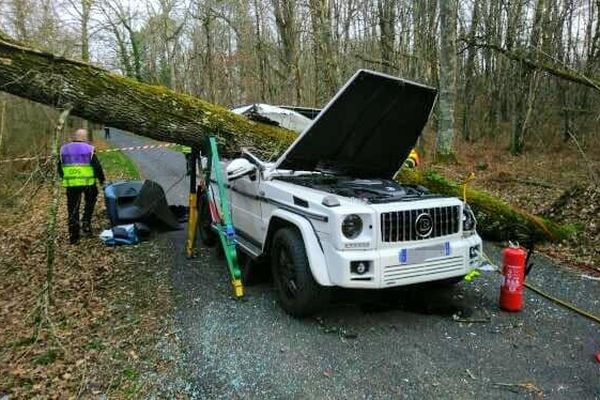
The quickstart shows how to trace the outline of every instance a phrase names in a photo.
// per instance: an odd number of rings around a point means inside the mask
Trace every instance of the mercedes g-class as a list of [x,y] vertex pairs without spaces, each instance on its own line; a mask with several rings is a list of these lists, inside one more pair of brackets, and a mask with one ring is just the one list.
[[239,250],[252,260],[266,260],[270,266],[279,301],[284,310],[295,316],[309,315],[322,307],[334,286],[345,288],[380,289],[433,281],[458,281],[476,267],[482,242],[476,231],[475,217],[467,205],[457,198],[430,193],[426,188],[395,181],[394,177],[418,139],[428,119],[436,98],[436,90],[420,84],[370,71],[360,70],[346,84],[276,162],[264,162],[247,150],[238,158],[222,164],[226,172],[232,214]]

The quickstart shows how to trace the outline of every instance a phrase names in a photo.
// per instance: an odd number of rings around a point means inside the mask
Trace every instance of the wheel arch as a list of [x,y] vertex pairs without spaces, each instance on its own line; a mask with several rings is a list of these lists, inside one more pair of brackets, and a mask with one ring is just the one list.
[[268,255],[274,235],[280,229],[286,227],[291,227],[297,230],[300,234],[303,240],[305,250],[313,277],[317,283],[323,286],[333,286],[328,273],[325,255],[316,232],[310,221],[304,217],[279,208],[270,216],[267,232],[263,246],[263,254]]

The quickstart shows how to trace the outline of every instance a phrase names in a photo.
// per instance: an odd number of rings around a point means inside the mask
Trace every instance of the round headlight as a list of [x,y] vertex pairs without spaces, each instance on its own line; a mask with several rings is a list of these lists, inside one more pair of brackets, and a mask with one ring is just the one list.
[[475,229],[476,225],[476,220],[474,215],[472,211],[469,206],[465,204],[465,206],[463,209],[463,231],[471,231]]
[[359,216],[355,214],[351,214],[346,217],[343,221],[342,226],[342,232],[345,237],[349,239],[354,239],[359,236],[362,230],[363,226],[362,220]]

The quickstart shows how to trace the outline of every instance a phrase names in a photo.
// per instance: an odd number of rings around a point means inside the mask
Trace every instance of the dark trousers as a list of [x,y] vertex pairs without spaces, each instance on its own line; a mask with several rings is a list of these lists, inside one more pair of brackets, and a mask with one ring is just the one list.
[[98,194],[98,190],[95,184],[90,186],[72,187],[66,188],[67,199],[68,221],[69,235],[71,243],[76,243],[80,237],[80,205],[83,194],[84,200],[84,210],[82,220],[84,231],[89,231],[91,224],[91,220]]

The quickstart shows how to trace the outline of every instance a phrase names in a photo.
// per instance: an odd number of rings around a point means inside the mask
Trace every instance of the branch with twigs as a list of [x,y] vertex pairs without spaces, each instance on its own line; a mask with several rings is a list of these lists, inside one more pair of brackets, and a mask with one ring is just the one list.
[[51,159],[55,168],[51,170],[52,193],[52,199],[49,210],[47,222],[46,235],[46,279],[38,300],[36,315],[36,327],[34,331],[34,338],[36,341],[41,329],[46,325],[53,333],[53,326],[50,319],[49,312],[49,307],[52,302],[52,295],[54,272],[54,266],[56,246],[56,225],[60,194],[60,180],[58,174],[59,145],[65,122],[70,112],[71,108],[69,105],[60,115],[57,122],[52,146]]
[[501,54],[511,60],[519,62],[530,68],[542,71],[559,78],[575,83],[581,84],[594,89],[600,92],[600,78],[587,76],[578,71],[574,70],[563,64],[559,65],[551,64],[540,60],[528,51],[516,50],[510,50],[496,44],[479,42],[480,41],[471,41],[463,39],[467,46],[472,46],[480,48],[492,50]]

